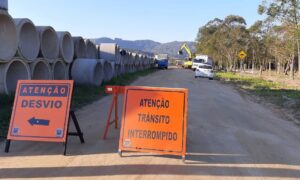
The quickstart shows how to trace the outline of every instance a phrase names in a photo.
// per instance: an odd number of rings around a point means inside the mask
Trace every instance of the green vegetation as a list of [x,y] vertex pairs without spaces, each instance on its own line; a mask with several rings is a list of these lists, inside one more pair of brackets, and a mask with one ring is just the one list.
[[[119,85],[121,86],[128,85],[138,78],[152,73],[156,71],[156,69],[148,69],[150,70],[141,71],[133,73],[123,75],[115,78],[99,87],[76,85],[74,87],[72,102],[72,106],[71,108],[75,110],[83,107],[84,106],[93,102],[100,99],[101,97],[105,96],[104,87],[106,85]],[[0,106],[1,104],[0,113],[0,137],[4,138],[6,137],[9,124],[14,98],[14,96],[12,96],[0,95]]]
[[0,106],[1,104],[0,113],[0,140],[2,136],[3,137],[6,137],[7,131],[9,124],[9,120],[11,115],[12,107],[14,99],[14,96],[12,96],[0,95]]
[[[262,3],[258,7],[258,14],[264,15],[265,19],[262,21],[258,21],[248,27],[244,18],[237,15],[230,15],[223,19],[215,18],[199,29],[196,42],[197,53],[207,54],[215,60],[215,65],[221,68],[230,71],[245,68],[259,69],[261,74],[265,70],[276,69],[278,74],[290,75],[293,80],[296,70],[300,76],[300,0],[262,0]],[[239,59],[238,55],[241,50],[246,52],[248,56],[243,60]]]
[[252,77],[248,75],[242,75],[238,73],[226,72],[218,72],[216,75],[217,78],[223,81],[234,84],[240,88],[259,96],[264,98],[275,104],[281,106],[279,107],[288,108],[295,109],[295,110],[299,107],[300,103],[300,90],[294,87],[285,85],[280,83],[268,81],[257,77]]

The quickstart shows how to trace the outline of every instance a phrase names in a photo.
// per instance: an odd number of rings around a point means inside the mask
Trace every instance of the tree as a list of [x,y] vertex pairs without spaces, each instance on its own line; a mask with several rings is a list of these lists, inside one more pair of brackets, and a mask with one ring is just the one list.
[[248,32],[246,28],[246,24],[245,19],[239,16],[233,15],[229,15],[224,20],[216,19],[210,21],[204,26],[200,28],[197,37],[196,41],[197,47],[197,53],[207,54],[213,57],[217,61],[220,66],[226,66],[228,70],[236,69],[237,61],[237,56],[239,51],[248,48],[249,44]]
[[[299,0],[274,0],[268,1],[264,0],[261,5],[259,5],[258,9],[258,13],[262,15],[263,14],[267,15],[267,21],[272,21],[275,23],[281,23],[285,25],[287,27],[289,27],[289,33],[285,34],[290,36],[286,38],[289,38],[292,43],[293,44],[287,43],[286,45],[291,49],[288,49],[289,51],[294,53],[295,51],[295,45],[297,46],[298,54],[298,72],[300,76],[300,54],[299,33],[299,13],[300,7]],[[294,60],[292,60],[290,66],[291,64],[291,70],[292,78],[294,78]],[[292,55],[290,58],[294,57],[296,55]]]
[[250,37],[251,50],[250,50],[252,53],[252,71],[254,71],[254,69],[255,63],[259,64],[260,68],[260,75],[262,75],[262,72],[264,64],[263,58],[267,56],[266,49],[264,42],[265,37],[265,33],[264,29],[263,31],[264,25],[262,21],[257,21],[248,29]]

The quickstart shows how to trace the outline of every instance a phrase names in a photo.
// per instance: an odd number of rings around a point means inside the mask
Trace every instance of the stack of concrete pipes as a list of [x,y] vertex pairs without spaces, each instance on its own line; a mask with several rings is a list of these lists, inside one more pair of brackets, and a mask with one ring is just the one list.
[[[141,62],[145,60],[137,58],[145,55],[138,55],[134,53],[124,52],[117,44],[101,44],[97,46],[90,40],[79,37],[72,37],[70,33],[65,31],[55,31],[51,26],[35,26],[31,20],[25,18],[21,19],[14,19],[7,13],[7,0],[0,0],[0,90],[0,94],[9,94],[15,91],[18,80],[28,80],[32,79],[37,80],[56,80],[73,79],[78,84],[82,84],[100,86],[102,82],[111,80],[114,76],[145,69],[150,67],[150,61]],[[137,64],[136,61],[142,61]]]
[[25,80],[32,79],[37,79],[48,80],[55,79],[59,80],[64,79],[68,79],[68,68],[73,61],[74,47],[71,35],[67,32],[56,32],[51,26],[35,26],[33,22],[28,19],[13,19],[6,11],[0,10],[0,56],[0,93],[4,93],[9,94],[15,90],[17,81],[21,79]]
[[[112,68],[114,71],[113,76],[116,76],[121,75],[127,73],[132,73],[141,70],[149,69],[154,63],[154,58],[151,57],[143,54],[139,54],[129,51],[123,49],[118,46],[117,44],[113,43],[103,43],[98,46],[99,58],[111,62],[113,67]],[[139,59],[140,56],[145,58]]]

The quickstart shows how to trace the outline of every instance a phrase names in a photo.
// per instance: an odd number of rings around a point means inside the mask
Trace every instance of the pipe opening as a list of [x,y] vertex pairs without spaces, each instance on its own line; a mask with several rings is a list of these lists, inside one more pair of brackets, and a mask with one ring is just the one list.
[[6,74],[5,82],[7,93],[14,92],[16,89],[17,84],[18,80],[26,80],[30,79],[30,75],[29,68],[23,62],[19,61],[13,61],[12,63],[8,65],[8,68]]
[[103,75],[102,66],[100,62],[98,63],[97,63],[95,68],[94,71],[94,76],[93,78],[96,86],[100,86],[103,80]]
[[68,32],[57,32],[58,35],[60,39],[60,56],[65,62],[70,63],[72,62],[74,55],[74,45],[73,40],[71,36]]
[[54,80],[62,80],[66,79],[66,68],[65,64],[61,61],[57,61],[57,62],[53,64],[53,76]]
[[42,36],[41,45],[41,50],[44,58],[52,60],[57,58],[58,56],[59,49],[58,48],[58,39],[56,33],[51,29],[47,29],[43,32]]
[[0,27],[1,31],[0,36],[0,59],[7,61],[11,60],[14,55],[15,55],[17,50],[18,44],[17,32],[16,27],[13,20],[8,14],[1,12],[0,13]]
[[33,67],[32,72],[32,79],[35,80],[50,80],[51,78],[51,72],[48,65],[44,62],[42,61],[37,62]]
[[22,56],[26,59],[30,60],[34,60],[38,56],[39,48],[40,45],[38,35],[36,29],[34,25],[30,23],[24,23],[24,24],[21,28],[20,34],[19,37],[19,49]]
[[74,54],[75,58],[74,56],[75,59],[80,58],[86,58],[86,52],[87,50],[85,42],[82,37],[73,37],[74,47]]

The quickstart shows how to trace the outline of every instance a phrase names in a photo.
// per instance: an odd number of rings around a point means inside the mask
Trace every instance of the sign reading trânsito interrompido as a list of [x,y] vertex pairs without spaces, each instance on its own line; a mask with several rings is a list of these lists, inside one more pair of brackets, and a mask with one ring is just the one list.
[[187,109],[188,90],[176,88],[175,89],[169,88],[136,87],[127,86],[125,90],[125,96],[123,109],[122,126],[120,137],[119,151],[131,151],[152,152],[156,153],[177,155],[185,157],[186,149]]

